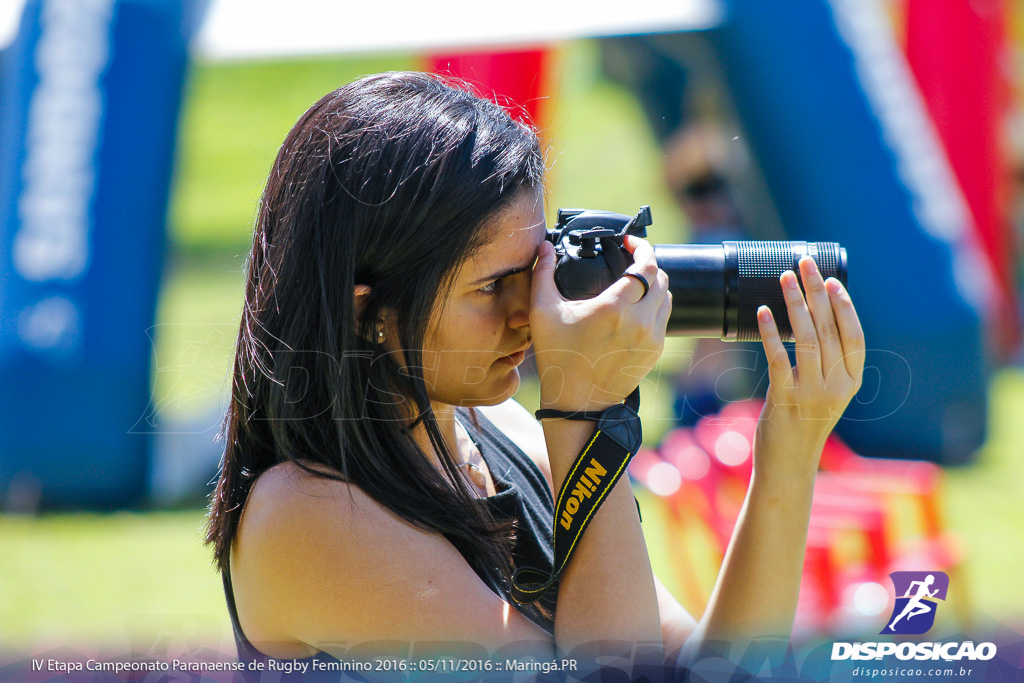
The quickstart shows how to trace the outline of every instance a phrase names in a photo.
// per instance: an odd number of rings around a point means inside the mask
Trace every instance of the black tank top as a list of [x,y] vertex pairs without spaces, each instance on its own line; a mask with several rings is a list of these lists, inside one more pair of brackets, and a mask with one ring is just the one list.
[[[457,412],[460,420],[478,446],[499,492],[482,500],[497,520],[511,519],[515,525],[515,539],[512,551],[514,567],[530,566],[551,573],[553,566],[553,500],[546,479],[529,457],[479,411],[459,408]],[[247,663],[255,661],[269,662],[272,658],[258,651],[247,639],[240,626],[229,572],[222,575],[228,610],[238,651],[239,661]],[[553,634],[553,621],[557,598],[557,583],[540,602],[547,614],[521,609],[524,614],[547,631]],[[476,570],[481,579],[497,594],[507,602],[518,607],[511,597],[508,587],[501,578],[488,572]],[[311,664],[315,660],[322,662],[338,662],[336,658],[323,652],[297,661]],[[327,675],[317,676],[306,673],[301,680],[308,680],[312,677],[325,680],[338,680],[339,673],[320,672]],[[260,674],[247,671],[243,678],[259,680]]]

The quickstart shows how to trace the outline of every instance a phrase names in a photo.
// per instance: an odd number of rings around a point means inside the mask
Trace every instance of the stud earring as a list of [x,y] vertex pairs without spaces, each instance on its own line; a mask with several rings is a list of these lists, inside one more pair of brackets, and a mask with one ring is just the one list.
[[378,323],[376,328],[377,334],[377,344],[383,344],[385,340],[385,333],[383,327],[383,322]]

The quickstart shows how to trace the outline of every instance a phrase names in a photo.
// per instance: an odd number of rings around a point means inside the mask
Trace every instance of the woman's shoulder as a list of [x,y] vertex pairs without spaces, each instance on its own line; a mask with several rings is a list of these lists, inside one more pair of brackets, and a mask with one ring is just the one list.
[[[330,467],[309,461],[296,462],[286,461],[274,466],[261,473],[248,494],[240,524],[252,527],[272,523],[277,526],[287,523],[297,516],[289,513],[294,510],[308,511],[309,507],[323,506],[329,500],[334,501],[339,495],[352,496],[359,489],[343,481]],[[308,471],[306,467],[321,474]]]
[[[422,639],[424,634],[437,632],[442,639],[465,640],[475,633],[487,634],[488,642],[502,642],[512,624],[501,622],[502,603],[443,536],[414,526],[371,498],[356,485],[308,472],[295,463],[284,463],[267,470],[253,487],[232,548],[232,577],[241,625],[249,640],[266,655],[294,657],[323,642],[366,642],[383,638]],[[514,620],[517,637],[527,637],[535,628],[525,618]]]
[[343,532],[368,517],[371,523],[380,523],[383,517],[391,516],[396,523],[402,521],[355,485],[344,480],[338,472],[323,464],[306,460],[295,462],[289,461],[277,464],[261,474],[249,493],[239,525],[237,545],[241,546],[279,542],[288,543],[294,551],[306,540],[313,541],[331,525],[333,532]]
[[400,538],[416,527],[355,484],[345,481],[338,472],[323,464],[304,460],[281,463],[265,471],[258,479],[249,493],[232,548],[232,562],[247,560],[252,564],[265,563],[267,558],[294,560],[298,564],[317,564],[324,555],[324,545],[347,548],[349,558],[359,558],[364,550],[370,555],[391,537]]
[[[311,654],[305,644],[315,642],[329,633],[359,635],[360,625],[345,617],[368,611],[368,605],[359,605],[360,596],[372,595],[382,587],[380,567],[402,565],[407,555],[397,549],[420,546],[420,558],[445,555],[440,543],[369,496],[361,487],[337,478],[337,473],[326,466],[305,461],[280,463],[262,473],[253,485],[231,546],[231,582],[242,628],[249,640],[266,655],[290,657]],[[349,609],[339,608],[346,599]]]
[[293,643],[278,652],[262,650],[271,656],[301,656],[290,648],[308,640],[295,637],[304,612],[312,611],[318,602],[315,595],[323,591],[337,591],[324,582],[328,576],[345,576],[352,584],[362,582],[363,587],[372,586],[373,565],[383,560],[382,548],[394,547],[391,542],[407,540],[410,525],[356,486],[340,479],[335,471],[318,463],[302,461],[312,472],[294,462],[280,463],[261,474],[249,493],[231,549],[232,584],[243,629],[252,643]]
[[551,486],[552,480],[551,471],[543,429],[533,415],[514,399],[511,398],[500,404],[475,408],[484,416],[533,461]]
[[293,461],[285,461],[272,466],[260,474],[252,488],[247,503],[247,510],[254,497],[267,498],[268,494],[287,495],[301,495],[306,496],[316,493],[324,494],[327,490],[348,491],[355,488],[345,481],[343,476],[328,465],[311,460],[301,459]]

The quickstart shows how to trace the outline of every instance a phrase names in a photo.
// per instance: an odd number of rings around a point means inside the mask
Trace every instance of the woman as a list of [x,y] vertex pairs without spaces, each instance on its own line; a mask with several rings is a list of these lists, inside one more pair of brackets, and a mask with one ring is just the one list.
[[795,609],[814,475],[824,440],[860,384],[865,342],[852,303],[838,280],[822,281],[809,258],[800,262],[807,302],[790,270],[781,277],[797,342],[797,367],[791,368],[768,309],[758,312],[772,383],[757,431],[751,487],[708,609],[699,625],[652,576],[634,500],[625,477],[616,485],[584,534],[556,589],[533,607],[510,604],[508,579],[518,565],[551,569],[551,496],[594,431],[593,423],[562,419],[536,420],[511,399],[519,384],[517,368],[531,344],[537,356],[542,407],[565,411],[599,411],[622,401],[653,366],[662,351],[671,298],[649,243],[632,237],[625,242],[649,288],[626,276],[593,300],[564,301],[553,283],[553,247],[544,241],[543,164],[536,134],[492,104],[421,73],[392,73],[365,77],[324,97],[300,118],[279,150],[262,199],[249,261],[222,470],[211,507],[207,539],[223,574],[241,657],[297,658],[347,653],[353,644],[386,640],[412,642],[412,652],[445,651],[445,643],[471,642],[490,652],[516,642],[546,659],[600,639],[652,643],[674,652],[686,641],[789,633]]

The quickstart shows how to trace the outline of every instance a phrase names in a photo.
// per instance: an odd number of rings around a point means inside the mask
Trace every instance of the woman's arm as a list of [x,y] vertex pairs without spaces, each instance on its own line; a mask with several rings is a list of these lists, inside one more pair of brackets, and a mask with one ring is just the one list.
[[[652,570],[628,477],[623,476],[615,485],[578,542],[574,553],[559,583],[559,598],[555,624],[556,642],[564,653],[579,645],[601,640],[616,640],[661,644],[661,631],[657,597]],[[556,420],[544,425],[551,460],[553,480],[557,491],[568,474],[572,461],[593,435],[594,424]]]
[[[496,426],[522,450],[538,468],[554,494],[552,477],[544,439],[544,432],[534,416],[512,398],[500,405],[476,408]],[[655,574],[654,579],[662,638],[666,653],[677,653],[697,626],[696,620],[676,599]]]
[[799,264],[807,297],[802,296],[794,273],[787,271],[781,279],[796,342],[796,367],[791,367],[774,322],[764,306],[757,317],[769,365],[770,386],[755,435],[753,477],[707,609],[691,641],[789,636],[798,598],[815,475],[824,442],[861,384],[865,352],[863,332],[849,294],[836,279],[824,283],[812,259],[804,257]]
[[[632,278],[621,278],[596,298],[583,301],[565,301],[554,286],[554,254],[551,245],[543,242],[534,272],[530,321],[540,380],[542,407],[565,411],[599,411],[623,400],[650,370],[661,354],[671,301],[666,274],[658,269],[652,247],[643,240],[627,238],[625,247],[633,253],[634,267],[651,284],[648,292]],[[576,545],[572,559],[561,577],[555,625],[556,644],[565,652],[581,644],[604,640],[620,640],[661,645],[661,630],[656,587],[628,478],[622,477],[614,487]],[[595,423],[553,418],[542,423],[555,492],[561,488],[576,457],[595,433]]]

